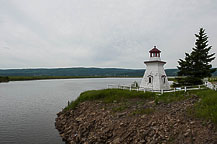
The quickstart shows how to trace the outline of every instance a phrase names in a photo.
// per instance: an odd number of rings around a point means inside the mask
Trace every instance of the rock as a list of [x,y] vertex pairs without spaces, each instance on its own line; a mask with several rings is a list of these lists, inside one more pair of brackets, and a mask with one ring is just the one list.
[[117,138],[113,140],[112,143],[113,144],[119,144],[120,142],[120,138]]
[[184,133],[184,135],[185,137],[189,135],[191,131],[191,129],[187,129],[186,133]]
[[122,122],[121,121],[120,126],[123,126],[125,124]]
[[191,121],[190,124],[192,125],[196,122],[193,121]]

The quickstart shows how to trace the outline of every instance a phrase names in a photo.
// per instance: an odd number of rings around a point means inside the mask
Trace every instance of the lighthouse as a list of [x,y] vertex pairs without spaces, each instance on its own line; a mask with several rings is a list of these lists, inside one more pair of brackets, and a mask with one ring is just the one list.
[[160,57],[161,51],[156,48],[156,46],[155,45],[153,49],[149,51],[150,55],[150,59],[149,60],[144,62],[146,65],[146,70],[140,85],[140,88],[150,91],[154,91],[169,90],[170,88],[166,74],[163,66],[167,63],[163,61],[162,62]]

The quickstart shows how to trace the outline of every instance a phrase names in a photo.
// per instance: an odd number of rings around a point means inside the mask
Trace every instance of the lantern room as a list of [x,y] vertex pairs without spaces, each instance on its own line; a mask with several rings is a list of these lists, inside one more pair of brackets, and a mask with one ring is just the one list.
[[161,51],[156,48],[156,47],[155,45],[153,49],[149,51],[150,55],[150,57],[160,57],[160,55]]

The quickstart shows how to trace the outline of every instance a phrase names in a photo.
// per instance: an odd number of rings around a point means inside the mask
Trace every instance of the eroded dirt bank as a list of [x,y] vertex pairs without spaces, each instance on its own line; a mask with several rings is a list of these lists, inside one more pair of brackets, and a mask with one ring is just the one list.
[[187,112],[193,105],[193,104],[199,100],[195,95],[194,97],[181,101],[168,104],[162,103],[156,105],[154,101],[147,101],[139,99],[130,99],[126,102],[116,103],[117,102],[106,104],[99,101],[89,101],[81,103],[75,110],[70,110],[58,113],[55,124],[61,136],[66,143],[112,143],[116,144],[121,143],[146,143],[150,144],[159,143],[176,143],[185,144],[194,143],[203,144],[217,143],[217,134],[216,127],[211,122],[207,122],[191,117]]

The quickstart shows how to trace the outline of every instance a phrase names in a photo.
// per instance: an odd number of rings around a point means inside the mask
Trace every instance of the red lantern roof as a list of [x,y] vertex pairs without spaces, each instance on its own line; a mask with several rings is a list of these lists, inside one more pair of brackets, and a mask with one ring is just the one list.
[[155,45],[153,49],[148,52],[152,53],[160,53],[161,51],[156,48],[156,47]]

